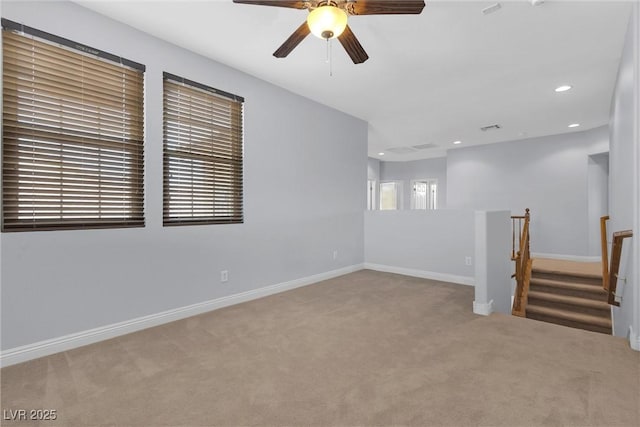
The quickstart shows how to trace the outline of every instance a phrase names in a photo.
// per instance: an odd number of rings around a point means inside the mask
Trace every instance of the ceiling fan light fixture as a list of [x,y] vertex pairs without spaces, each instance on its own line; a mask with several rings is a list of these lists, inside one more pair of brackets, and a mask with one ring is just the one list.
[[330,39],[338,37],[343,33],[347,25],[347,15],[345,11],[335,6],[325,5],[312,10],[307,17],[307,23],[310,31],[317,37],[323,39]]

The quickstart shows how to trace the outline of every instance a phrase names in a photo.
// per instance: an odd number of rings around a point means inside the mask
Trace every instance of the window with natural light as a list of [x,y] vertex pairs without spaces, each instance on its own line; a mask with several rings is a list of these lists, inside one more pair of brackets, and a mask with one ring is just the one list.
[[432,210],[437,209],[437,180],[433,179],[426,180],[418,180],[412,181],[412,193],[411,208],[418,210]]
[[143,157],[143,120],[144,66],[19,24],[3,19],[3,96],[2,149],[3,231],[48,230],[144,226]]
[[380,185],[380,210],[398,210],[398,188],[399,186],[397,182],[381,182]]
[[165,225],[243,223],[243,98],[180,77],[164,73],[164,205],[163,216]]

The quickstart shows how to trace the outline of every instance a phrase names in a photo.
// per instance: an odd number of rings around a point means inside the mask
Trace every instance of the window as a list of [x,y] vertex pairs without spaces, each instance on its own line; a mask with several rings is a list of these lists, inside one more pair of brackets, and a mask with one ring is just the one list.
[[368,180],[367,185],[367,210],[374,210],[376,205],[375,196],[376,181],[374,180]]
[[399,186],[397,182],[382,182],[380,185],[380,210],[397,210],[399,205],[398,200],[398,188]]
[[412,209],[425,210],[432,210],[437,209],[437,180],[433,179],[429,179],[427,180],[418,180],[412,181],[412,194],[411,205]]
[[164,73],[164,203],[163,216],[165,225],[239,223],[243,222],[243,98],[214,89],[170,74]]
[[14,231],[144,226],[143,161],[143,100],[144,66],[3,19],[3,91],[2,188],[3,192],[2,231]]

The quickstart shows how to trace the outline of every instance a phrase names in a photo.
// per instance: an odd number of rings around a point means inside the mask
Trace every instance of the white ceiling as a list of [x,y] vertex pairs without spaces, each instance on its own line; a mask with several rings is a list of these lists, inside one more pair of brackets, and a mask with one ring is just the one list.
[[[371,58],[363,64],[354,65],[338,42],[333,45],[333,77],[326,62],[326,42],[309,35],[286,59],[276,59],[271,54],[307,18],[305,10],[235,4],[228,0],[190,1],[81,1],[77,3],[160,38],[367,121],[369,125],[369,156],[388,160],[410,160],[442,156],[455,140],[462,140],[461,147],[590,129],[608,123],[611,99],[631,6],[630,1],[571,1],[549,0],[538,6],[532,6],[530,0],[501,1],[502,9],[484,16],[481,11],[496,1],[429,1],[421,15],[351,16],[348,23]],[[437,147],[406,154],[396,154],[386,151],[394,147],[408,147],[433,143]],[[573,86],[572,90],[560,94],[553,92],[556,86],[567,83]],[[499,123],[503,129],[483,132],[480,127]],[[580,128],[568,129],[569,123],[581,123]],[[383,158],[377,152],[386,152]]]

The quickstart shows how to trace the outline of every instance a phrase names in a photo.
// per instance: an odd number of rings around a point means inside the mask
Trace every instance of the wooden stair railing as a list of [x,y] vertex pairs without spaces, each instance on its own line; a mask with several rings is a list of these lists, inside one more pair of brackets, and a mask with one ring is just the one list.
[[[532,263],[530,255],[529,243],[530,239],[529,233],[530,213],[527,207],[524,217],[512,216],[512,258],[515,262],[515,270],[516,288],[512,310],[512,315],[526,317],[526,305],[530,280]],[[516,242],[517,242],[519,250],[515,254]],[[516,226],[518,230],[518,236],[516,240]]]
[[621,304],[615,299],[615,297],[619,270],[623,245],[623,239],[633,236],[632,230],[626,230],[624,231],[614,232],[613,237],[611,255],[611,264],[608,283],[608,304],[618,306]]
[[516,257],[517,251],[520,247],[521,237],[522,235],[523,223],[528,219],[529,209],[527,208],[524,216],[511,216],[512,224],[512,246],[511,259],[515,261]]

